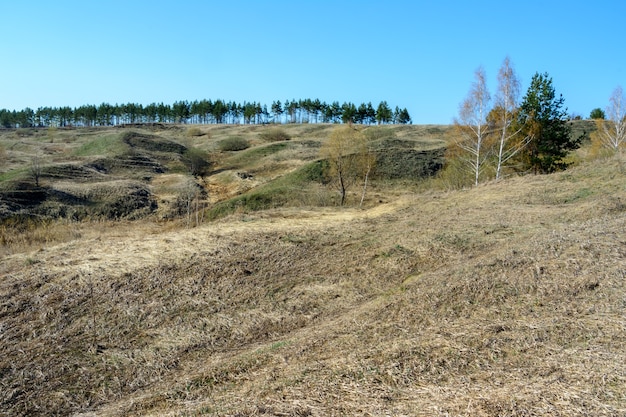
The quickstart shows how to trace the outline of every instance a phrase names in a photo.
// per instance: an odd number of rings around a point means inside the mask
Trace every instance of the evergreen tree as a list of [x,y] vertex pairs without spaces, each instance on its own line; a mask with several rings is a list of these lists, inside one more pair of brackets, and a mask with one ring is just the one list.
[[358,108],[354,119],[355,123],[363,124],[367,124],[367,107],[365,103],[361,103]]
[[213,106],[212,111],[213,118],[215,121],[215,123],[219,124],[224,123],[224,117],[227,112],[228,112],[229,108],[222,100],[218,99],[219,100],[216,100]]
[[596,108],[592,110],[589,117],[591,119],[595,119],[604,120],[606,117],[606,115],[604,111],[600,108]]
[[376,112],[376,121],[380,124],[386,124],[392,122],[393,113],[386,101],[380,102]]
[[84,105],[73,108],[68,106],[60,107],[41,107],[34,111],[28,107],[20,111],[4,109],[0,109],[0,127],[8,128],[41,127],[94,126],[114,126],[130,123],[189,123],[200,124],[215,123],[219,124],[226,123],[266,124],[270,122],[279,123],[360,123],[360,124],[412,123],[406,109],[400,110],[396,105],[396,112],[392,111],[386,101],[381,102],[376,111],[370,102],[363,103],[357,108],[354,103],[345,102],[341,106],[337,100],[329,104],[318,99],[288,100],[283,104],[279,101],[274,101],[271,106],[255,102],[246,102],[242,104],[232,101],[227,102],[219,99],[214,102],[204,99],[191,102],[183,100],[177,101],[172,104],[152,103],[145,105],[138,103],[109,104],[104,102],[99,105]]
[[289,116],[288,119],[288,123],[296,123],[296,118],[297,102],[294,100],[290,102],[291,101],[287,100],[285,102],[284,109],[285,113]]
[[376,112],[371,102],[368,102],[366,108],[366,118],[365,122],[370,125],[374,123],[376,119]]
[[188,123],[189,118],[191,113],[191,110],[189,102],[182,100],[173,103],[172,107],[172,111],[174,116],[177,123]]
[[344,124],[353,123],[356,121],[357,112],[357,108],[354,103],[346,102],[341,106],[342,113],[341,111],[341,119]]
[[272,103],[271,107],[271,111],[273,115],[274,121],[276,123],[280,123],[283,112],[283,110],[282,103],[278,100]]
[[169,123],[171,120],[172,114],[172,110],[170,105],[167,105],[163,103],[159,103],[157,106],[157,120],[162,123]]
[[341,106],[338,101],[335,101],[330,105],[329,110],[329,114],[331,115],[331,119],[332,123],[338,123],[341,119],[343,114],[343,110]]
[[319,99],[315,99],[312,104],[314,116],[315,118],[315,123],[318,123],[320,115],[322,114],[323,109],[324,105],[322,103]]
[[13,119],[11,111],[10,111],[6,109],[2,109],[1,111],[0,109],[0,126],[6,128],[14,127],[13,126]]
[[396,122],[400,124],[411,124],[412,122],[410,115],[407,109],[403,108],[398,114],[398,116]]
[[546,73],[542,74],[536,73],[533,77],[529,88],[520,106],[519,121],[524,124],[525,133],[532,138],[523,155],[525,163],[536,173],[548,173],[567,168],[567,164],[564,160],[569,151],[576,149],[580,146],[581,138],[573,139],[571,135],[571,128],[568,122],[567,108],[563,108],[564,102],[562,95],[556,96],[551,77]]

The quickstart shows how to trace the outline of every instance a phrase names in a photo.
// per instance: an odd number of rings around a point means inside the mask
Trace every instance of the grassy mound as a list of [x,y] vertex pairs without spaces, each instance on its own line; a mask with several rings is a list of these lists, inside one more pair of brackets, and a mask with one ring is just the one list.
[[219,149],[224,152],[232,152],[241,151],[246,149],[250,147],[249,141],[242,137],[234,136],[221,140],[218,145]]
[[318,186],[323,180],[323,161],[317,161],[308,164],[282,177],[239,196],[231,198],[216,204],[207,211],[207,219],[212,220],[224,217],[237,212],[246,213],[281,207],[290,207],[324,205],[321,201],[330,200],[328,196],[320,197],[328,192],[320,190]]
[[121,140],[132,148],[139,148],[145,150],[154,152],[183,154],[187,148],[180,144],[160,137],[156,135],[143,133],[134,131],[126,131],[121,136]]
[[[74,201],[64,201],[72,206],[63,217],[70,216],[75,219],[85,218],[126,219],[141,218],[155,210],[157,206],[151,191],[140,182],[125,180],[102,182],[86,187],[72,183],[57,183],[51,194],[61,195],[65,198],[70,198]],[[43,212],[49,212],[53,209],[53,205],[49,205]]]

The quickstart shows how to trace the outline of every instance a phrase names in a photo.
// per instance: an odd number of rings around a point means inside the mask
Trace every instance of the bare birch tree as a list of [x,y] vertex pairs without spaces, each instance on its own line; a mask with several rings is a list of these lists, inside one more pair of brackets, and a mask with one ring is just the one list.
[[484,143],[489,133],[487,122],[488,106],[491,98],[486,83],[486,77],[484,67],[479,67],[475,72],[475,79],[466,99],[461,104],[459,110],[459,118],[455,120],[455,124],[459,130],[461,137],[457,142],[458,146],[469,155],[463,159],[470,168],[474,176],[474,184],[478,185],[480,176],[487,158],[487,153],[484,148]]
[[332,132],[330,137],[323,145],[320,150],[320,155],[328,160],[328,175],[335,184],[340,194],[340,205],[344,205],[348,188],[352,161],[348,156],[352,151],[352,143],[353,128],[349,126],[335,128]]
[[376,157],[371,141],[366,134],[361,134],[359,137],[360,142],[359,147],[359,170],[363,178],[363,185],[359,207],[362,207],[365,198],[370,174],[372,173],[376,163]]
[[606,110],[607,121],[600,120],[596,121],[602,125],[603,134],[602,136],[604,145],[611,149],[617,151],[623,148],[626,143],[626,114],[624,94],[622,87],[618,86],[613,92],[609,100],[610,103]]
[[364,184],[362,191],[361,204],[364,198],[370,174],[375,164],[375,158],[373,153],[368,146],[368,142],[363,132],[350,125],[335,128],[320,150],[320,156],[328,160],[328,174],[334,184],[337,188],[340,194],[340,206],[345,204],[348,189],[356,182],[363,178]]
[[498,84],[496,96],[496,105],[497,113],[496,127],[500,132],[497,161],[496,174],[496,180],[500,179],[502,175],[502,169],[505,164],[509,160],[525,147],[533,137],[530,135],[520,137],[522,126],[516,127],[514,123],[520,91],[520,83],[508,56],[507,56],[503,62],[498,74]]
[[203,188],[192,179],[188,179],[187,182],[180,190],[178,198],[178,207],[179,213],[185,216],[186,221],[186,225],[188,228],[192,227],[192,221],[195,213],[195,227],[199,226],[204,221],[204,212],[206,205],[206,193]]
[[36,153],[31,159],[30,171],[33,179],[35,182],[35,186],[38,187],[40,186],[40,180],[42,173],[42,159],[39,153]]

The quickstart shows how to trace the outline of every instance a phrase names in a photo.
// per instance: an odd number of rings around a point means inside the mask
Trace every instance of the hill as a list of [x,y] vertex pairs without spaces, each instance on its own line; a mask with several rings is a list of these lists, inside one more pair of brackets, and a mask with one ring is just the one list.
[[[251,210],[288,205],[334,205],[333,196],[320,186],[319,148],[335,125],[235,126],[213,125],[196,126],[148,124],[97,128],[61,129],[11,129],[0,132],[0,220],[15,217],[36,219],[103,220],[137,219],[151,217],[160,220],[180,217],[188,210],[189,196],[206,207],[255,190],[243,197],[215,207],[213,217],[231,213],[235,207],[251,205]],[[379,157],[378,179],[415,179],[433,174],[441,167],[443,150],[451,129],[445,126],[399,126],[366,127]]]
[[[376,189],[377,198],[364,209],[300,206],[237,212],[191,229],[149,220],[73,224],[72,231],[55,242],[12,251],[0,262],[0,412],[9,415],[71,415],[94,416],[185,415],[246,416],[267,415],[318,416],[331,415],[616,416],[626,414],[626,285],[626,159],[620,156],[588,163],[554,175],[519,177],[466,190],[415,192],[401,185]],[[260,182],[271,173],[247,164],[249,173]],[[241,169],[230,159],[233,173]]]

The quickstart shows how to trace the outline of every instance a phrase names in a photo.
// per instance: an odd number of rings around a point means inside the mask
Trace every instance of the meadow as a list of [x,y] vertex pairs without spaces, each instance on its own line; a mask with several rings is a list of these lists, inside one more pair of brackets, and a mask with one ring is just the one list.
[[571,159],[577,163],[565,171],[548,175],[515,176],[457,190],[438,177],[445,147],[455,133],[450,126],[369,126],[378,149],[378,169],[362,207],[358,205],[361,190],[354,186],[344,207],[338,206],[337,193],[323,177],[319,151],[334,126],[301,124],[280,126],[157,126],[0,132],[0,215],[0,415],[147,416],[385,416],[621,416],[626,411],[626,156],[594,156],[585,145]]

